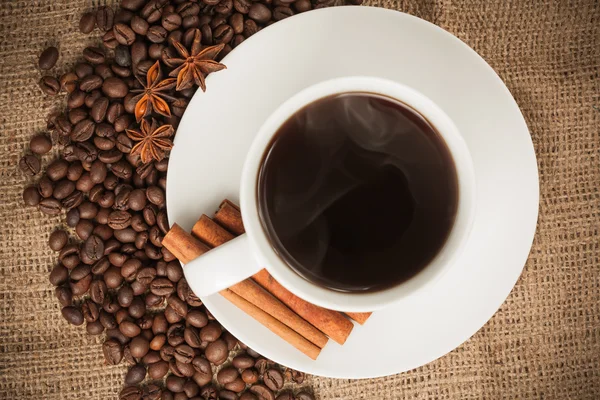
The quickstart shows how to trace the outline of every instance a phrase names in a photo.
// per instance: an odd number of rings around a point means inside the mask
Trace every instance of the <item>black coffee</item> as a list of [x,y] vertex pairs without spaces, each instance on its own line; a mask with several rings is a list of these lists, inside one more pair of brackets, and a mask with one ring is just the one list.
[[259,210],[264,227],[278,254],[293,269],[304,278],[329,288],[342,291],[374,291],[397,285],[418,273],[434,258],[444,244],[454,223],[458,200],[457,178],[454,164],[446,144],[433,127],[417,112],[396,100],[368,93],[345,93],[321,99],[303,108],[281,126],[264,157],[258,183]]

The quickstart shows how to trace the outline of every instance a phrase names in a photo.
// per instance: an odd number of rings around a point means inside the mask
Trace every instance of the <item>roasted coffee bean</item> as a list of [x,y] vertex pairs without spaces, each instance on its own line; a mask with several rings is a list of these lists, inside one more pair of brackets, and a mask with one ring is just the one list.
[[98,320],[91,322],[87,322],[86,326],[86,330],[89,335],[99,335],[103,332],[105,328],[104,327],[99,320]]
[[92,279],[92,275],[88,275],[83,278],[82,279],[77,281],[71,280],[69,284],[73,295],[77,296],[81,296],[88,292]]
[[61,202],[53,198],[45,198],[40,201],[39,206],[38,206],[40,211],[48,215],[57,215],[60,213],[61,209]]
[[79,79],[81,79],[85,77],[93,74],[94,70],[94,68],[90,65],[86,63],[82,62],[75,64],[74,70]]
[[94,65],[101,64],[105,61],[105,55],[103,50],[97,47],[95,47],[89,46],[91,47],[86,47],[83,51],[83,56],[85,60],[89,63]]
[[114,211],[109,215],[108,222],[108,226],[114,229],[124,229],[130,227],[132,217],[130,213],[126,211]]
[[170,32],[175,30],[179,28],[182,23],[182,18],[179,14],[175,13],[169,13],[162,16],[161,24],[164,29]]
[[141,329],[134,323],[130,321],[123,321],[119,326],[119,330],[121,333],[127,337],[133,338],[137,336],[141,333]]
[[207,45],[212,45],[213,43],[213,34],[212,29],[209,24],[203,24],[205,25],[201,25],[200,29],[201,33],[201,38],[202,44]]
[[60,84],[61,90],[65,91],[70,94],[74,92],[77,88],[77,83],[78,79],[77,75],[73,72],[68,72],[60,76],[59,82]]
[[217,382],[221,385],[225,385],[231,382],[232,382],[239,377],[239,374],[236,368],[232,367],[228,367],[221,369],[217,374]]
[[79,219],[75,226],[75,230],[80,239],[85,240],[87,240],[92,233],[94,229],[94,225],[93,222],[86,220]]
[[102,86],[102,90],[104,94],[112,98],[122,98],[128,94],[129,90],[127,85],[122,79],[115,77],[110,77],[105,80]]
[[52,146],[52,141],[47,135],[43,134],[34,135],[30,141],[30,148],[33,153],[38,154],[46,154],[51,150]]
[[175,393],[178,393],[183,392],[183,388],[185,383],[185,379],[183,378],[172,375],[171,375],[167,377],[166,381],[166,385],[167,389]]
[[[120,45],[115,48],[115,61],[117,66],[124,67],[129,67],[131,64],[130,49],[126,46]],[[114,73],[115,71],[114,66],[110,66]],[[124,74],[127,72],[119,72]],[[126,68],[125,71],[129,71]],[[119,69],[116,70],[119,71]]]
[[[67,104],[69,108],[74,109],[75,109],[84,105],[85,95],[85,93],[78,89],[76,89],[71,92],[67,98]],[[70,126],[69,128],[69,132],[66,134],[70,133]]]
[[273,392],[267,387],[265,385],[259,384],[254,384],[250,389],[251,392],[255,394],[258,398],[260,400],[274,400],[275,397]]
[[241,377],[244,382],[248,384],[253,384],[257,382],[259,378],[259,374],[257,370],[253,368],[250,368],[246,369],[242,372]]
[[167,333],[167,338],[169,345],[175,347],[179,345],[184,343],[183,333],[185,329],[184,325],[180,323],[174,323],[168,328]]
[[76,307],[72,306],[69,306],[62,308],[61,312],[64,318],[71,324],[77,326],[82,325],[84,321],[83,315],[80,309]]
[[162,360],[157,362],[153,363],[148,366],[148,374],[151,379],[155,380],[159,380],[161,379],[168,373],[169,369],[169,363],[165,361]]
[[71,139],[76,142],[83,142],[91,138],[94,133],[95,126],[94,122],[90,119],[84,119],[75,125],[70,135]]
[[115,35],[112,29],[108,31],[102,36],[102,40],[105,47],[109,49],[113,49],[117,47],[119,43],[118,42],[115,37]]
[[253,20],[246,20],[244,23],[244,30],[243,35],[247,38],[248,38],[257,32],[259,29],[255,21]]
[[220,337],[222,333],[222,329],[219,323],[215,321],[211,321],[200,330],[200,340],[208,342],[212,342],[216,341]]
[[266,6],[262,3],[253,3],[249,9],[248,16],[254,20],[259,23],[266,23],[271,19],[272,15],[271,10]]
[[109,100],[105,97],[99,97],[94,103],[89,113],[89,114],[96,123],[100,123],[104,120],[109,104]]
[[82,311],[84,318],[87,322],[93,322],[98,320],[99,318],[100,310],[96,304],[87,298],[82,304]]
[[246,387],[246,383],[239,377],[238,377],[234,380],[224,385],[225,389],[230,390],[237,393],[242,392]]
[[95,303],[99,304],[103,304],[106,296],[107,290],[106,283],[102,280],[95,280],[91,282],[90,289],[90,297]]
[[29,176],[33,176],[40,172],[41,166],[40,160],[37,156],[32,154],[29,154],[24,156],[20,159],[19,166],[22,172]]
[[55,230],[50,236],[48,242],[50,248],[55,251],[60,251],[67,244],[68,240],[68,234],[66,231],[62,230]]
[[146,36],[149,41],[153,43],[162,43],[166,40],[168,33],[166,29],[159,25],[153,25],[148,28],[148,30]]
[[[267,359],[260,357],[262,358],[258,358],[255,362],[255,367],[259,372],[262,376],[264,374],[270,365],[270,363]],[[250,355],[251,353],[252,355],[251,350],[253,349],[247,349]]]
[[54,188],[53,193],[53,197],[59,200],[63,199],[70,195],[75,189],[75,185],[73,182],[66,179],[64,179],[57,182]]
[[146,0],[122,0],[121,2],[121,6],[122,8],[127,10],[134,11],[139,10],[146,2]]
[[[148,353],[149,349],[149,342],[147,339],[140,336],[135,336],[132,340],[130,344],[130,349],[132,356],[138,358],[142,358]],[[125,336],[131,337],[122,330],[121,328],[126,321],[124,321],[120,326],[121,332],[125,334]]]
[[119,400],[141,400],[143,395],[143,393],[142,389],[137,386],[125,386],[121,391],[119,394]]
[[50,273],[49,280],[52,285],[58,286],[68,281],[69,277],[69,273],[67,268],[60,264],[56,264],[53,268]]
[[134,385],[144,380],[146,375],[146,369],[143,365],[137,364],[130,368],[127,373],[125,377],[125,384],[130,385]]
[[198,331],[195,327],[189,326],[185,328],[184,335],[184,339],[187,344],[191,347],[196,348],[200,348],[201,346],[201,342]]
[[146,310],[146,308],[144,300],[140,297],[135,297],[132,302],[128,309],[128,310],[130,314],[133,318],[140,318],[145,314]]
[[[196,15],[191,15],[189,16],[183,17],[181,27],[186,30],[198,28],[200,25],[200,20],[198,16]],[[189,36],[186,36],[187,30],[182,36],[182,44],[187,47],[191,46],[191,41]]]
[[69,210],[66,215],[66,224],[70,227],[75,228],[78,223],[80,219],[79,213],[78,209],[74,208],[70,210]]
[[[239,400],[258,400],[258,398],[254,393],[247,391],[240,395]],[[293,397],[292,399],[289,400],[293,400]]]
[[[89,108],[91,108],[96,100],[102,96],[102,94],[99,89],[94,89],[86,95],[84,102],[85,105]],[[95,77],[96,76],[100,77],[103,81],[104,78],[96,73]]]
[[96,21],[96,16],[95,12],[89,12],[83,14],[79,22],[79,30],[83,33],[87,34],[91,32],[92,32],[95,27]]
[[[98,89],[103,85],[103,80],[100,76],[92,74],[93,75],[88,75],[82,78],[79,83],[79,89],[84,92],[89,93],[96,89]],[[92,104],[87,106],[93,105],[92,101]]]
[[163,314],[156,314],[154,317],[152,326],[152,330],[154,334],[167,333],[167,331],[169,327],[167,322]]
[[59,55],[58,49],[54,46],[50,46],[43,51],[40,56],[38,62],[39,68],[43,70],[47,70],[51,69],[55,65]]
[[68,306],[72,304],[72,292],[70,288],[66,286],[60,286],[55,289],[55,296],[58,300],[60,304],[64,307]]
[[[133,31],[138,34],[144,36],[146,35],[149,27],[149,25],[147,21],[139,16],[138,17],[137,15],[132,18],[130,26]],[[133,52],[133,48],[132,46],[131,53],[132,51],[132,57],[130,58],[134,59]],[[143,43],[141,42],[136,42],[139,43]],[[136,63],[134,62],[134,64],[138,64]]]
[[268,388],[274,391],[278,391],[282,388],[284,383],[284,379],[283,375],[279,370],[274,368],[269,368],[265,373],[263,377],[263,381]]
[[[162,296],[168,296],[174,292],[175,290],[174,284],[169,280],[165,278],[155,278],[150,284],[150,288],[151,292],[157,295]],[[139,279],[139,273],[138,275],[138,281]]]
[[64,199],[62,201],[62,207],[66,209],[66,210],[70,210],[80,205],[83,201],[84,197],[82,192],[78,190],[76,190],[73,192]]
[[86,254],[92,261],[96,261],[100,259],[104,254],[104,243],[101,238],[95,235],[91,235],[84,243],[82,248],[82,252]]
[[311,394],[305,391],[301,391],[295,395],[295,399],[298,400],[315,400],[314,396]]
[[175,348],[174,356],[177,361],[181,363],[187,364],[191,363],[195,355],[194,349],[188,345],[186,344],[181,344],[176,347]]
[[[156,60],[161,59],[165,64],[169,65],[171,62],[170,60],[166,59],[163,53],[166,49],[165,45],[158,43],[152,43],[148,48],[148,55],[152,60]],[[144,65],[145,63],[150,61],[151,60],[146,60],[145,59],[144,64],[140,63],[140,66]],[[167,55],[173,54],[169,52]]]
[[182,317],[174,311],[172,307],[168,306],[167,305],[164,312],[168,322],[172,324],[176,323],[182,320]]
[[203,311],[199,310],[192,310],[188,312],[186,319],[189,324],[197,328],[202,328],[207,325],[208,321],[208,319],[206,315]]
[[253,1],[249,0],[233,0],[233,6],[235,10],[242,14],[248,14]]
[[47,95],[54,96],[60,92],[60,85],[59,80],[52,76],[44,76],[39,80],[39,85],[42,91]]
[[273,10],[273,18],[275,21],[279,21],[286,18],[294,15],[294,13],[291,8],[282,6],[278,6],[280,7],[275,7]]
[[140,260],[134,259],[130,259],[125,261],[121,268],[121,274],[125,279],[126,281],[130,282],[136,279],[137,274],[140,269],[142,264]]
[[65,161],[61,159],[57,159],[48,166],[46,170],[46,175],[53,181],[57,181],[62,179],[67,176],[67,172],[70,165]]
[[109,365],[115,365],[119,364],[123,357],[123,348],[120,342],[114,339],[110,339],[103,342],[102,348],[106,363]]
[[111,172],[118,177],[125,180],[131,178],[132,174],[132,168],[130,164],[125,160],[122,160],[122,159],[111,165]]
[[115,76],[112,70],[109,65],[105,64],[100,64],[95,66],[94,70],[96,75],[100,76],[104,80],[110,77],[111,77]]
[[200,394],[203,399],[211,400],[215,400],[218,399],[218,390],[212,385],[208,385],[203,387],[202,388]]
[[226,360],[228,353],[226,342],[221,339],[219,339],[209,344],[208,345],[205,350],[205,355],[208,360],[218,365],[222,363]]
[[176,294],[171,294],[167,299],[167,304],[168,302],[170,309],[171,307],[179,317],[184,318],[186,317],[188,311],[188,307],[186,303],[179,299]]
[[[92,233],[101,238],[102,240],[107,241],[111,238],[113,234],[113,230],[109,227],[105,225],[99,225],[94,227]],[[107,250],[106,246],[107,247],[105,242],[105,249],[104,254],[109,254],[112,252]],[[116,247],[120,245],[120,244],[115,243],[116,241],[112,244]]]
[[[123,277],[121,275],[119,268],[113,266],[108,268],[104,275],[104,280],[108,289],[115,289],[119,287],[123,281]],[[86,243],[90,240],[88,239]]]
[[99,320],[105,329],[114,329],[118,326],[115,318],[114,315],[109,313],[102,309],[101,311],[100,309]]
[[107,31],[113,28],[114,18],[114,11],[108,7],[102,6],[97,9],[96,14],[96,24],[99,29],[103,31]]
[[76,124],[84,119],[88,117],[88,115],[87,111],[82,108],[77,108],[69,111],[68,116],[69,120],[72,124]]
[[23,201],[26,206],[34,206],[38,205],[41,199],[41,195],[40,195],[37,187],[35,186],[28,186],[23,192]]
[[157,335],[152,339],[150,343],[150,347],[152,350],[159,351],[165,344],[167,340],[166,335],[162,334],[158,334],[160,335]]
[[[200,8],[198,4],[188,1],[181,4],[177,7],[176,11],[180,16],[184,18],[190,16],[197,16],[200,11]],[[217,2],[211,5],[218,4],[218,0],[214,0]],[[209,4],[209,0],[208,1],[204,1],[204,3]]]
[[71,279],[77,281],[83,279],[91,274],[91,268],[89,265],[81,264],[76,267],[72,269],[70,276]]
[[225,43],[229,43],[233,37],[234,33],[232,28],[228,25],[224,24],[214,29],[213,34],[213,40],[218,44]]
[[232,363],[234,367],[241,369],[245,369],[250,368],[254,366],[255,360],[251,357],[245,354],[240,354],[233,358]]
[[[69,164],[66,170],[66,178],[72,181],[77,181],[81,176],[84,170],[82,165],[80,161],[78,160],[77,160]],[[57,178],[59,179],[54,179],[52,180],[57,180],[62,178]],[[48,174],[48,169],[47,172]]]

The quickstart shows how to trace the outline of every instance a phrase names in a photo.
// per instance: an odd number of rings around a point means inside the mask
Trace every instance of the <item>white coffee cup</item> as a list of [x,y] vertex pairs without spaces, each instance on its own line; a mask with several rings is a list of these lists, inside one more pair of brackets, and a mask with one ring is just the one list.
[[[357,312],[374,311],[401,300],[414,293],[433,287],[433,282],[456,263],[469,236],[475,209],[475,180],[472,162],[468,149],[457,128],[451,120],[434,102],[413,89],[401,84],[380,78],[356,76],[332,79],[318,83],[299,92],[276,109],[261,127],[246,157],[240,187],[240,204],[246,233],[206,253],[185,266],[187,279],[198,296],[208,296],[249,277],[264,268],[280,283],[294,294],[314,304],[334,310]],[[398,100],[421,114],[436,130],[447,144],[454,162],[458,179],[458,206],[455,222],[444,245],[430,263],[412,278],[395,286],[375,292],[342,292],[326,288],[301,277],[276,254],[260,221],[257,200],[257,182],[263,157],[279,127],[291,116],[306,105],[330,95],[349,92],[364,92],[383,95]]]

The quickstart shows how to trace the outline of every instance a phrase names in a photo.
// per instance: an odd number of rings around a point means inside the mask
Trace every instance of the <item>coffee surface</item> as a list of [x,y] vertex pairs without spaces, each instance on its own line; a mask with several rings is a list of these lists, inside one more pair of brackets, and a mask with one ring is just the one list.
[[376,291],[396,285],[414,276],[430,262],[444,245],[454,222],[458,200],[457,178],[454,164],[446,144],[433,127],[416,111],[393,99],[369,93],[347,93],[327,97],[305,106],[280,127],[264,157],[258,183],[259,210],[263,225],[277,253],[292,269],[305,278],[327,288],[343,291]]

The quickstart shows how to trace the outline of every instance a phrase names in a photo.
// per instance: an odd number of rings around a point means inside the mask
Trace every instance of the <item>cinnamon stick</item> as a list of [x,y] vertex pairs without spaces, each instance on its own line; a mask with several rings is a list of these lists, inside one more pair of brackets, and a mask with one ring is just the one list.
[[239,207],[238,207],[228,200],[224,200],[221,204],[219,208],[214,217],[215,220],[222,226],[231,232],[237,235],[242,235],[245,231],[243,224]]
[[[319,345],[324,346],[327,341],[327,337],[291,311],[276,299],[270,295],[252,281],[246,280],[235,285],[230,288],[220,292],[237,306],[295,347],[314,359],[320,351]],[[163,245],[181,261],[187,263],[209,250],[210,248],[186,232],[175,223],[163,239]],[[312,335],[307,334],[315,343],[306,338],[287,325],[287,323],[303,332],[311,332]],[[263,314],[270,315],[267,319]],[[238,298],[244,299],[242,303]],[[278,315],[283,321],[277,319]]]
[[[338,343],[344,344],[354,326],[343,314],[314,305],[296,296],[281,285],[264,269],[252,277],[257,283],[305,320]],[[212,246],[218,246],[234,238],[235,237],[204,214],[194,226],[192,230],[193,234],[203,242]]]
[[168,249],[175,257],[185,264],[189,263],[189,262],[211,249],[188,233],[175,223],[163,238],[162,245]]
[[342,313],[317,306],[302,299],[287,290],[272,277],[267,271],[263,269],[253,276],[254,280],[265,289],[285,304],[291,309],[338,343],[343,345],[351,332],[354,326]]
[[235,236],[209,218],[209,217],[203,214],[193,227],[192,230],[192,234],[210,247],[217,247],[234,238]]
[[302,352],[314,360],[318,357],[321,349],[293,330],[262,310],[249,302],[229,289],[226,289],[220,292],[225,298],[249,315]]
[[345,312],[346,315],[361,325],[363,325],[371,315],[373,313],[369,312],[361,312],[363,313],[357,312]]
[[[239,208],[235,204],[228,200],[224,200],[221,205],[215,216],[215,220],[222,226],[228,230],[237,234],[236,230],[241,232],[239,234],[246,232],[244,231],[241,214]],[[365,323],[372,313],[368,312],[364,313],[355,313],[347,312],[346,315],[358,323],[362,325]],[[280,298],[280,300],[293,309],[293,307]],[[306,316],[299,313],[304,318],[308,320]],[[198,231],[202,228],[198,227]],[[200,238],[202,236],[196,235]],[[266,286],[265,289],[269,290]],[[275,293],[274,295],[279,298]]]
[[323,348],[329,339],[319,330],[295,313],[250,279],[246,279],[228,289],[237,294],[294,330],[305,338],[319,347]]

